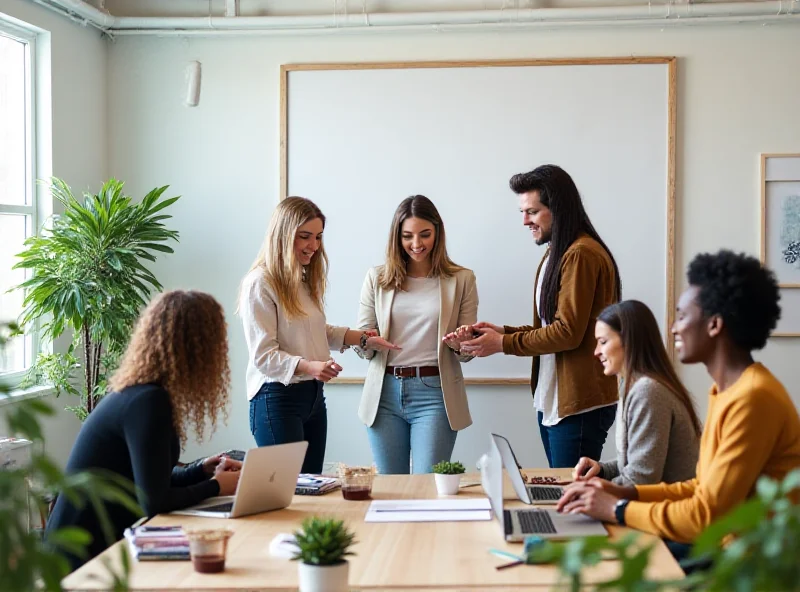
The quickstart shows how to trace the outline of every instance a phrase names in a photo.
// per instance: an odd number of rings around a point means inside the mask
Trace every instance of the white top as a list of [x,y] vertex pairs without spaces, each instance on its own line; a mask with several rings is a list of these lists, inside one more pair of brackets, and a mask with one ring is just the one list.
[[273,291],[268,285],[260,268],[250,272],[243,280],[238,312],[242,319],[248,351],[248,362],[246,376],[246,385],[248,400],[252,399],[265,382],[279,382],[286,385],[312,379],[307,375],[295,375],[296,366],[302,358],[311,361],[327,361],[330,357],[330,350],[339,350],[343,347],[344,337],[349,328],[327,325],[324,312],[315,305],[304,283],[300,295],[301,306],[308,316],[289,320]]
[[439,349],[438,330],[440,311],[440,295],[439,278],[422,278],[406,277],[406,290],[396,290],[391,309],[391,325],[389,341],[401,347],[401,351],[389,351],[387,366],[438,366],[438,353]]
[[[556,362],[556,354],[541,354],[539,358],[539,369],[537,385],[534,394],[534,405],[537,410],[543,412],[542,425],[547,426],[553,426],[559,423],[563,418],[558,415],[558,396]],[[549,262],[549,254],[543,264],[536,283],[535,306],[540,307],[542,282]],[[603,407],[614,405],[617,403],[596,406],[580,411],[574,415],[588,412]],[[541,319],[542,327],[547,326],[546,320]]]
[[[534,394],[534,405],[537,410],[543,413],[542,424],[546,426],[556,425],[561,419],[558,415],[556,356],[552,354],[544,354],[539,356],[539,368],[537,384]],[[542,283],[549,260],[549,254],[543,264],[535,288],[535,306],[540,308]],[[542,327],[547,326],[546,320],[541,319]]]

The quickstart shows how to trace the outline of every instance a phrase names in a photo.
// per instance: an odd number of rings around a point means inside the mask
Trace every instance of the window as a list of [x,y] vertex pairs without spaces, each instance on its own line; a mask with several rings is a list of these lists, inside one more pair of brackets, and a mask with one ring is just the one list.
[[[37,227],[35,174],[33,75],[34,35],[0,22],[0,323],[16,320],[22,310],[23,295],[21,291],[8,292],[9,288],[19,284],[27,278],[24,270],[12,270],[18,253],[23,249],[23,242]],[[28,328],[26,335],[16,337],[8,343],[4,353],[0,355],[0,382],[13,384],[19,381],[33,362],[37,347],[34,328]]]

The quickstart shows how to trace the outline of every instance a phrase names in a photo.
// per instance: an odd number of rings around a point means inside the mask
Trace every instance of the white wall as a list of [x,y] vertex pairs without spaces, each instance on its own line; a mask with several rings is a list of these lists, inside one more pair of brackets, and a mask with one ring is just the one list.
[[[39,147],[46,152],[43,159],[45,163],[38,172],[40,177],[52,174],[64,178],[77,193],[91,187],[96,189],[106,176],[108,163],[107,152],[107,45],[97,30],[78,25],[27,0],[1,0],[0,12],[33,25],[49,32],[50,70],[49,84],[52,93],[49,102],[52,106],[51,117],[46,113],[41,114],[43,120],[52,119],[51,149],[45,142]],[[48,397],[48,401],[58,410],[58,414],[44,422],[47,450],[56,461],[63,464],[66,460],[80,425],[71,413],[63,411],[63,407],[76,401],[65,396],[61,398]],[[48,51],[46,43],[39,47],[40,51]],[[48,135],[48,129],[39,129],[44,135]],[[4,426],[0,425],[0,433],[4,432]],[[5,416],[0,407],[0,418]]]
[[[173,209],[174,223],[183,236],[175,254],[157,264],[157,274],[167,288],[190,287],[211,292],[227,307],[234,378],[230,422],[207,444],[189,446],[187,458],[222,448],[252,446],[244,387],[245,349],[241,327],[233,313],[238,282],[253,259],[278,196],[279,64],[294,62],[517,58],[587,56],[678,55],[678,286],[683,285],[683,270],[694,253],[726,247],[757,254],[759,242],[758,153],[800,151],[797,99],[800,92],[800,32],[796,26],[747,26],[545,31],[506,31],[494,33],[389,33],[384,35],[214,38],[120,38],[110,47],[109,88],[110,173],[127,181],[135,196],[157,185],[171,183],[171,192],[185,196]],[[545,465],[529,391],[525,388],[491,387],[470,389],[470,402],[475,425],[460,435],[454,457],[471,464],[485,448],[489,429],[509,435],[524,466]],[[370,458],[364,429],[356,418],[359,387],[331,386],[326,389],[329,408],[328,460],[367,462]],[[761,356],[800,402],[800,340],[775,340]],[[182,107],[185,64],[194,58],[203,62],[203,86],[199,108]],[[701,367],[681,370],[704,413],[709,379]],[[448,220],[450,228],[474,228],[478,212],[464,212],[463,222]],[[492,322],[525,323],[531,314],[528,308]],[[329,319],[342,325],[355,319]],[[336,275],[337,261],[332,261],[332,275]]]

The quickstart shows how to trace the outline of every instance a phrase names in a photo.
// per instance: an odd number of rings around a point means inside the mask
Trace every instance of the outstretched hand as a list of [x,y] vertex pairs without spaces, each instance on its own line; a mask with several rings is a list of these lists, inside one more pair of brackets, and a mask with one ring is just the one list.
[[390,351],[388,350],[400,351],[402,348],[388,341],[382,337],[376,335],[374,336],[368,337],[366,345],[367,345],[367,349],[378,351]]
[[502,328],[486,323],[479,323],[473,326],[481,335],[478,337],[461,343],[461,353],[478,357],[487,357],[503,351],[503,334],[495,329]]
[[454,331],[445,335],[442,340],[449,348],[457,352],[459,352],[462,343],[471,339],[474,337],[475,331],[472,325],[461,325]]

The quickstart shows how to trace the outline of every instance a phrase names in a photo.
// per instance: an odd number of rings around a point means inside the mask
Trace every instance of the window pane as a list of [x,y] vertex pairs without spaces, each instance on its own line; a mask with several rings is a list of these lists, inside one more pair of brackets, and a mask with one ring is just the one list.
[[25,205],[27,197],[26,191],[27,159],[26,134],[26,107],[25,44],[21,42],[0,35],[0,203],[19,205]]
[[[23,294],[22,290],[16,290],[9,293],[8,289],[23,282],[25,278],[25,271],[21,269],[12,270],[13,265],[18,261],[15,255],[23,250],[23,243],[27,235],[29,216],[13,215],[0,215],[0,235],[2,239],[0,243],[0,322],[12,321],[17,319],[22,310]],[[0,355],[0,373],[24,370],[31,364],[30,338],[20,336],[11,340],[8,344],[4,355]]]

